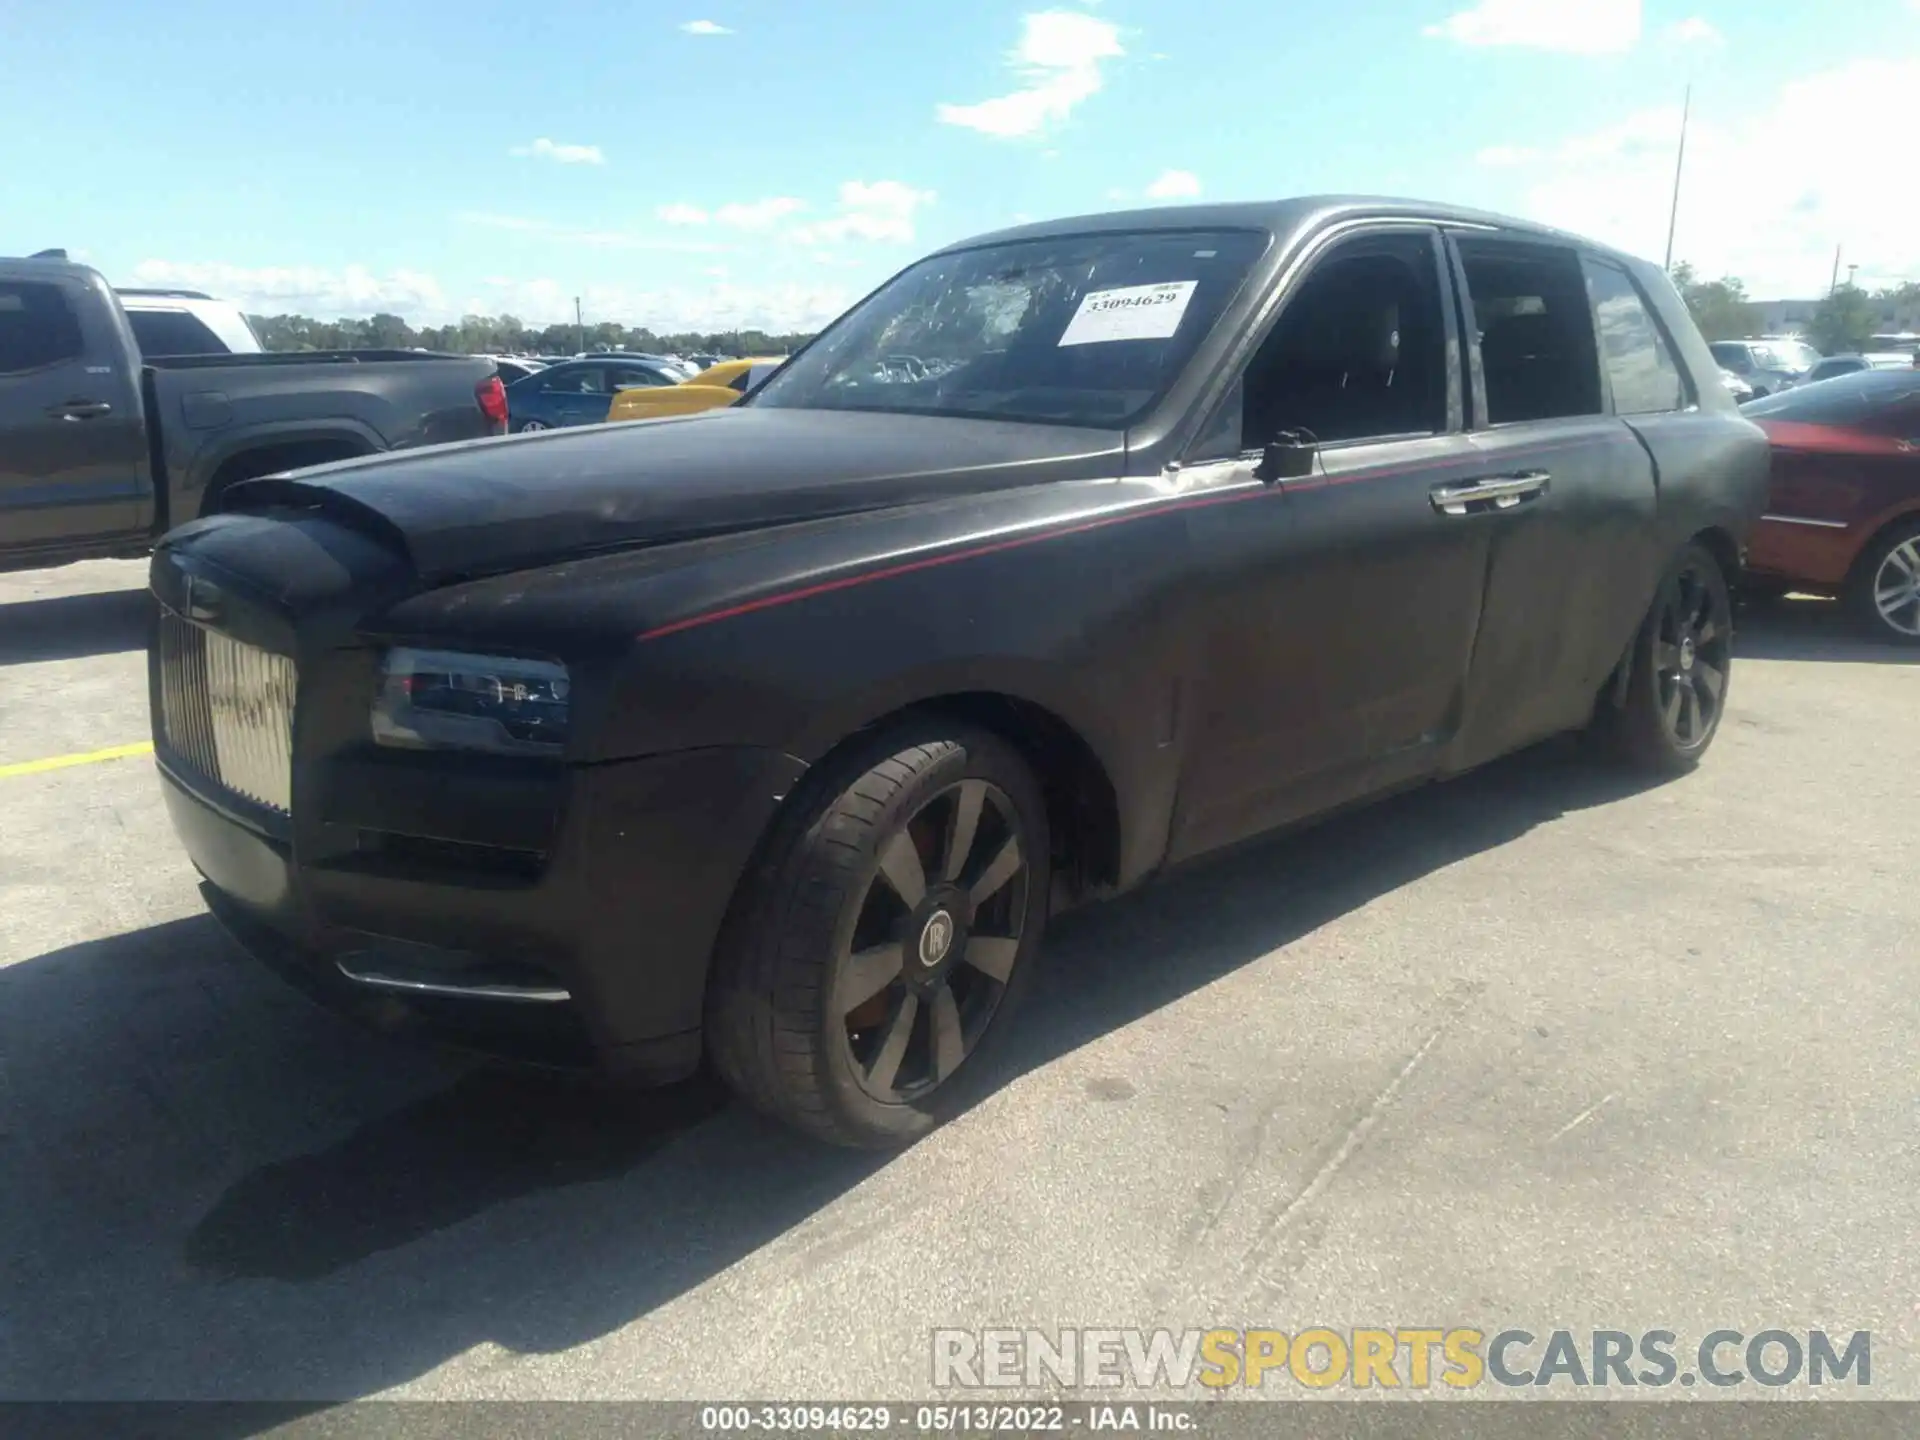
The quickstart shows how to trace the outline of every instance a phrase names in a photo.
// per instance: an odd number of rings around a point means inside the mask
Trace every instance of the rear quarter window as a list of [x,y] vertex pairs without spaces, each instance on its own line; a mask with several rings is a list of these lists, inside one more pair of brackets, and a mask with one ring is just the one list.
[[128,311],[128,318],[141,353],[146,357],[230,353],[229,348],[211,329],[195,316],[185,311],[133,309]]

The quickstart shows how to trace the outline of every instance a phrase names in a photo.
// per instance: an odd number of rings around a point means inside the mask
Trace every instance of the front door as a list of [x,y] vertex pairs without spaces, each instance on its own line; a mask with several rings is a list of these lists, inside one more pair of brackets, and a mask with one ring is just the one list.
[[[1437,234],[1423,227],[1403,227],[1342,242],[1317,263],[1287,300],[1228,402],[1240,409],[1239,456],[1211,462],[1245,471],[1248,497],[1188,512],[1207,614],[1193,665],[1185,753],[1171,858],[1194,854],[1429,771],[1457,725],[1480,608],[1490,531],[1478,515],[1465,524],[1434,508],[1433,490],[1470,480],[1480,459],[1462,430],[1457,331]],[[1288,432],[1319,442],[1313,474],[1260,485],[1251,475],[1262,445]]]
[[[1651,600],[1660,561],[1649,546],[1656,532],[1657,486],[1647,449],[1608,403],[1611,391],[1633,386],[1628,409],[1677,408],[1684,391],[1670,353],[1641,354],[1654,330],[1623,272],[1608,266],[1590,293],[1581,255],[1570,247],[1466,234],[1453,237],[1476,416],[1471,440],[1486,477],[1525,484],[1524,493],[1493,519],[1484,613],[1474,647],[1466,710],[1448,765],[1464,768],[1583,722]],[[1596,344],[1596,309],[1608,331],[1606,361]]]
[[85,291],[63,279],[28,280],[0,277],[0,550],[16,557],[81,542],[110,542],[142,529],[150,503],[147,456],[135,374],[129,377],[124,356],[84,332],[81,320]]

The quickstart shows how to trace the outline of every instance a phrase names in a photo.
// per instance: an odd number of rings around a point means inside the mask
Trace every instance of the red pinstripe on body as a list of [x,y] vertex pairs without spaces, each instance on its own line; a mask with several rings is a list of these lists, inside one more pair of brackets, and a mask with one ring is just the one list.
[[[1480,457],[1460,456],[1427,460],[1417,464],[1386,468],[1370,468],[1290,482],[1286,487],[1265,487],[1173,500],[1159,505],[1148,503],[1127,511],[912,560],[775,593],[665,623],[638,634],[638,641],[649,641],[699,627],[855,587],[1136,520],[1302,490],[1312,490],[1364,480],[1382,479],[1424,470],[1474,463]],[[1499,459],[1553,451],[1581,442],[1566,440],[1502,452]]]

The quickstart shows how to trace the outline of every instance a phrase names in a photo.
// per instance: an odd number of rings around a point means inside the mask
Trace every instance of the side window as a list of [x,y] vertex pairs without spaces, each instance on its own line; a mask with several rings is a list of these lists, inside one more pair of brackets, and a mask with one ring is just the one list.
[[144,356],[172,356],[228,353],[228,347],[198,318],[184,311],[135,309],[128,311],[128,317],[138,346]]
[[67,299],[58,286],[43,283],[0,281],[0,375],[30,372],[82,357],[83,343],[78,321]]
[[1431,240],[1425,234],[1354,241],[1318,264],[1287,303],[1244,374],[1241,449],[1258,449],[1285,431],[1305,431],[1322,443],[1436,433],[1447,428],[1444,323]]
[[729,387],[735,391],[744,393],[749,387],[754,370],[750,368],[742,371],[728,383]]
[[1489,423],[1502,424],[1602,414],[1600,373],[1585,283],[1576,253],[1554,247],[1461,238],[1459,245],[1482,363]]
[[565,394],[604,393],[604,369],[598,366],[581,366],[549,374],[542,385],[542,390]]
[[1753,368],[1752,362],[1745,346],[1730,342],[1717,342],[1710,346],[1710,352],[1717,363],[1723,367],[1743,375],[1749,373]]
[[652,387],[670,383],[658,373],[642,367],[626,367],[616,369],[611,372],[611,388],[615,390],[623,388]]
[[1583,261],[1602,359],[1610,382],[1615,412],[1622,415],[1668,412],[1685,408],[1689,398],[1677,364],[1630,277],[1617,267],[1588,259]]

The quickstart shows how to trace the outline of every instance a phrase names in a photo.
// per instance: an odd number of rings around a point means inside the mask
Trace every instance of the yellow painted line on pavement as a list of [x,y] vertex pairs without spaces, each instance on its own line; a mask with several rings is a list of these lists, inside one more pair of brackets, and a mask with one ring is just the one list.
[[0,765],[0,779],[43,773],[61,769],[151,754],[154,746],[149,741],[10,764]]

